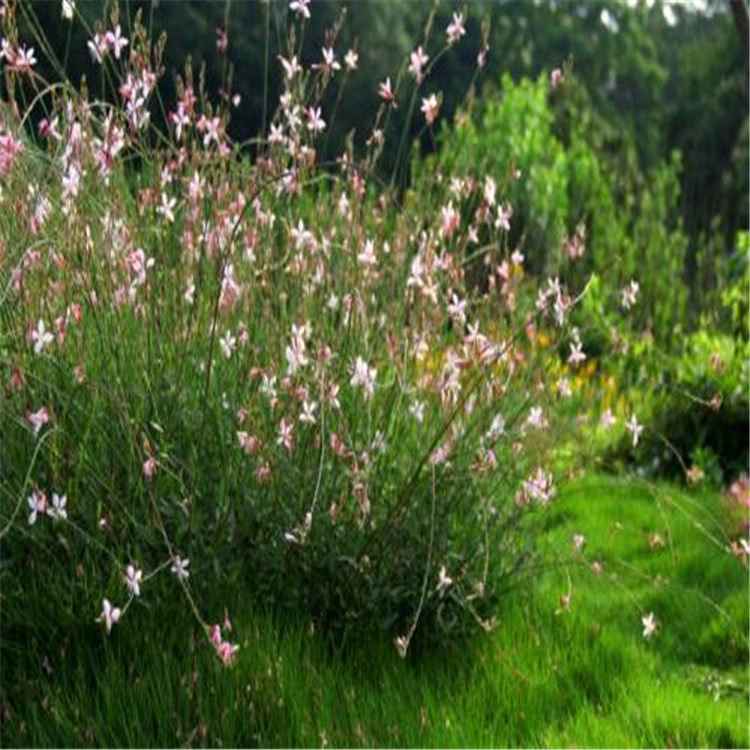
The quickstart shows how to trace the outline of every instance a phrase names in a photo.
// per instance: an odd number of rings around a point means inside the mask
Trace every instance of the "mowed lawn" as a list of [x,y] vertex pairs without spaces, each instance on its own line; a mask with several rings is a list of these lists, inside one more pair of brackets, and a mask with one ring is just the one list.
[[[338,652],[306,622],[282,622],[253,610],[251,592],[233,591],[227,596],[242,649],[232,670],[222,668],[187,613],[142,606],[107,638],[94,622],[73,633],[57,633],[45,649],[21,655],[6,644],[3,668],[13,670],[4,681],[2,745],[253,746],[673,746],[748,747],[750,720],[748,705],[748,570],[718,546],[722,541],[720,498],[716,492],[696,490],[688,494],[676,487],[594,475],[573,483],[556,499],[545,541],[548,556],[560,560],[501,604],[498,628],[489,635],[401,658],[390,642],[371,640]],[[659,625],[655,637],[644,640],[641,616],[652,611]],[[572,534],[585,535],[585,550],[571,558]],[[570,610],[561,608],[560,596],[570,593]],[[598,576],[591,567],[597,559],[602,567]]]

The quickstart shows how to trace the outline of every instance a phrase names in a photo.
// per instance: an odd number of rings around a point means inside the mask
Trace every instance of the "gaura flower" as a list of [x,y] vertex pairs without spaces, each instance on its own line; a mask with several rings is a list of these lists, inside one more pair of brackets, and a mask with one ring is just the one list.
[[103,623],[108,634],[111,630],[112,626],[119,621],[121,614],[121,610],[117,607],[113,607],[109,600],[105,598],[102,605],[102,612],[98,620]]

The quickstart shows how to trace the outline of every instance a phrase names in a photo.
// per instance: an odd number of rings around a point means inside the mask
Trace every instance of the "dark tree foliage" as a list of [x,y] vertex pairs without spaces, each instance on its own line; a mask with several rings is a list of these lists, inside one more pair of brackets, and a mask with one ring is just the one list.
[[[468,12],[467,35],[455,49],[437,63],[424,90],[443,92],[442,117],[449,118],[461,106],[475,70],[482,19],[491,20],[491,46],[487,71],[477,78],[477,94],[497,92],[503,72],[519,79],[566,64],[583,84],[594,111],[618,140],[634,149],[638,168],[645,173],[678,149],[683,155],[682,195],[684,223],[693,248],[687,262],[691,273],[697,244],[720,224],[726,248],[731,248],[737,229],[748,226],[748,80],[743,41],[728,3],[715,1],[701,14],[674,3],[668,20],[661,3],[617,3],[606,0],[551,0],[547,3],[482,1],[464,5],[452,2],[438,4],[428,54],[442,44],[444,29],[455,10]],[[280,1],[121,0],[118,11],[126,33],[136,12],[141,11],[154,39],[166,32],[164,100],[169,109],[175,75],[184,73],[186,59],[191,59],[196,77],[202,69],[208,92],[220,89],[227,64],[233,68],[232,90],[242,97],[229,131],[236,140],[245,141],[258,135],[271,116],[283,86],[278,56],[287,53],[288,2]],[[302,61],[308,65],[320,59],[327,33],[344,17],[335,46],[340,58],[353,45],[361,56],[359,70],[351,76],[338,103],[336,90],[331,92],[326,114],[336,113],[322,146],[324,159],[338,156],[329,150],[351,132],[357,147],[367,138],[378,104],[376,86],[387,75],[394,77],[410,51],[421,41],[432,3],[391,0],[321,0],[312,4],[312,18],[304,27]],[[87,33],[81,22],[71,26],[60,20],[60,0],[38,0],[30,5],[60,62],[76,85],[85,77],[93,91],[100,92],[100,70],[91,61],[86,50]],[[88,0],[77,5],[90,29],[116,7],[112,0]],[[381,166],[388,177],[396,165],[405,180],[409,174],[405,164],[395,165],[398,138],[386,151]],[[216,28],[227,29],[229,41],[228,59],[216,53]],[[401,133],[407,114],[405,104],[396,111],[390,132]],[[421,118],[413,117],[409,137],[413,140],[422,128]],[[435,148],[430,136],[424,136],[422,148]]]

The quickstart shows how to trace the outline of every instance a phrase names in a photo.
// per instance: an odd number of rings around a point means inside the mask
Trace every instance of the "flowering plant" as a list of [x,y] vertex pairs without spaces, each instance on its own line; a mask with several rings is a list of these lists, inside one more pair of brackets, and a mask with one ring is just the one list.
[[[327,36],[318,61],[306,62],[292,32],[288,51],[278,59],[285,88],[254,161],[228,135],[233,110],[240,105],[227,82],[214,102],[188,69],[176,79],[177,98],[162,127],[157,121],[163,40],[153,44],[137,16],[128,39],[116,11],[89,39],[90,55],[113,87],[101,101],[63,80],[52,86],[36,72],[34,51],[19,42],[14,3],[4,4],[3,56],[8,95],[0,122],[2,320],[2,538],[11,564],[5,576],[18,591],[26,574],[74,593],[74,612],[98,613],[107,633],[127,622],[127,610],[148,596],[152,577],[170,573],[224,664],[232,664],[238,647],[225,639],[232,626],[210,625],[201,614],[199,593],[238,575],[247,579],[261,602],[303,611],[335,631],[377,626],[389,632],[404,655],[420,623],[448,632],[471,623],[490,630],[498,597],[533,573],[537,534],[564,478],[558,448],[578,427],[562,408],[571,391],[559,374],[560,360],[574,374],[588,358],[570,315],[587,293],[586,283],[571,289],[557,277],[530,277],[522,250],[510,241],[513,211],[506,192],[522,174],[423,174],[401,195],[380,184],[377,168],[383,149],[395,140],[389,115],[410,93],[429,129],[440,115],[441,93],[429,90],[431,65],[463,40],[467,17],[457,11],[440,39],[428,28],[416,51],[372,93],[382,101],[362,154],[346,144],[335,163],[322,163],[316,150],[326,130],[325,92],[358,68],[357,52],[337,49],[335,27]],[[40,569],[45,546],[59,548],[61,566],[52,574]],[[302,0],[291,4],[293,29],[304,24],[312,8]],[[638,284],[633,280],[614,303],[625,309],[637,304]],[[584,253],[584,235],[578,232],[565,247],[571,264]],[[625,426],[636,446],[643,429],[632,409]],[[486,64],[487,32],[477,52],[477,70]],[[217,34],[220,55],[231,43],[224,32]]]

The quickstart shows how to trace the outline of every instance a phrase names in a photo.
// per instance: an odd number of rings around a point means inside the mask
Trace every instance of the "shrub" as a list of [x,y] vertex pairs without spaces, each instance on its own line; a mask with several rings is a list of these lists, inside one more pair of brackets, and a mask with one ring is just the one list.
[[[683,278],[687,244],[681,221],[679,176],[682,165],[678,154],[644,174],[640,172],[632,145],[623,141],[594,112],[582,88],[571,72],[564,86],[552,84],[547,76],[515,82],[505,74],[500,94],[488,95],[477,115],[459,117],[455,129],[443,129],[443,147],[424,164],[418,162],[415,172],[427,169],[448,173],[460,171],[479,176],[486,173],[506,177],[506,195],[515,212],[511,239],[521,245],[535,274],[559,274],[570,284],[582,285],[592,272],[597,271],[610,302],[635,278],[640,284],[639,304],[632,312],[633,327],[649,329],[660,344],[668,346],[688,323],[687,293]],[[577,263],[570,265],[570,252],[581,254]],[[508,175],[520,175],[522,179],[510,179]]]
[[[558,376],[561,355],[571,372],[586,359],[579,333],[568,324],[578,288],[551,277],[537,282],[524,273],[525,258],[512,241],[507,173],[495,167],[478,180],[460,164],[448,174],[425,169],[400,201],[371,177],[380,153],[399,136],[388,128],[394,101],[416,96],[429,69],[417,60],[385,82],[367,152],[359,159],[346,147],[336,165],[320,164],[315,151],[326,125],[320,103],[344,72],[334,54],[336,27],[327,35],[323,59],[303,69],[296,55],[308,4],[297,1],[288,54],[280,61],[288,85],[254,160],[225,134],[235,101],[228,76],[216,101],[188,68],[176,82],[179,103],[167,114],[168,132],[155,127],[164,40],[152,43],[138,17],[124,27],[115,11],[92,31],[89,45],[102,88],[98,100],[67,82],[42,80],[15,24],[15,5],[4,5],[4,58],[8,96],[2,118],[2,327],[1,495],[5,648],[27,642],[29,601],[49,622],[80,626],[98,616],[108,632],[149,595],[164,595],[169,574],[225,664],[236,653],[225,626],[203,616],[201,601],[244,578],[264,605],[306,613],[337,635],[375,628],[390,634],[404,655],[420,621],[429,633],[453,632],[469,624],[491,628],[494,605],[502,594],[531,574],[542,519],[560,478],[559,451],[573,427],[560,405],[567,396]],[[435,60],[461,40],[464,18],[458,11],[439,41],[428,23],[423,44]],[[426,94],[421,103],[428,128],[436,117],[440,99]],[[484,285],[473,282],[472,254],[485,262]],[[507,132],[509,154],[524,147]],[[529,162],[531,190],[541,187]],[[355,75],[354,52],[344,64]],[[37,137],[28,126],[38,117]]]
[[681,355],[670,357],[651,355],[661,368],[654,390],[645,394],[648,429],[636,451],[625,438],[615,450],[616,454],[664,476],[683,476],[688,482],[708,478],[719,484],[729,482],[747,468],[749,419],[747,345],[724,335],[713,335],[700,330],[687,339]]

